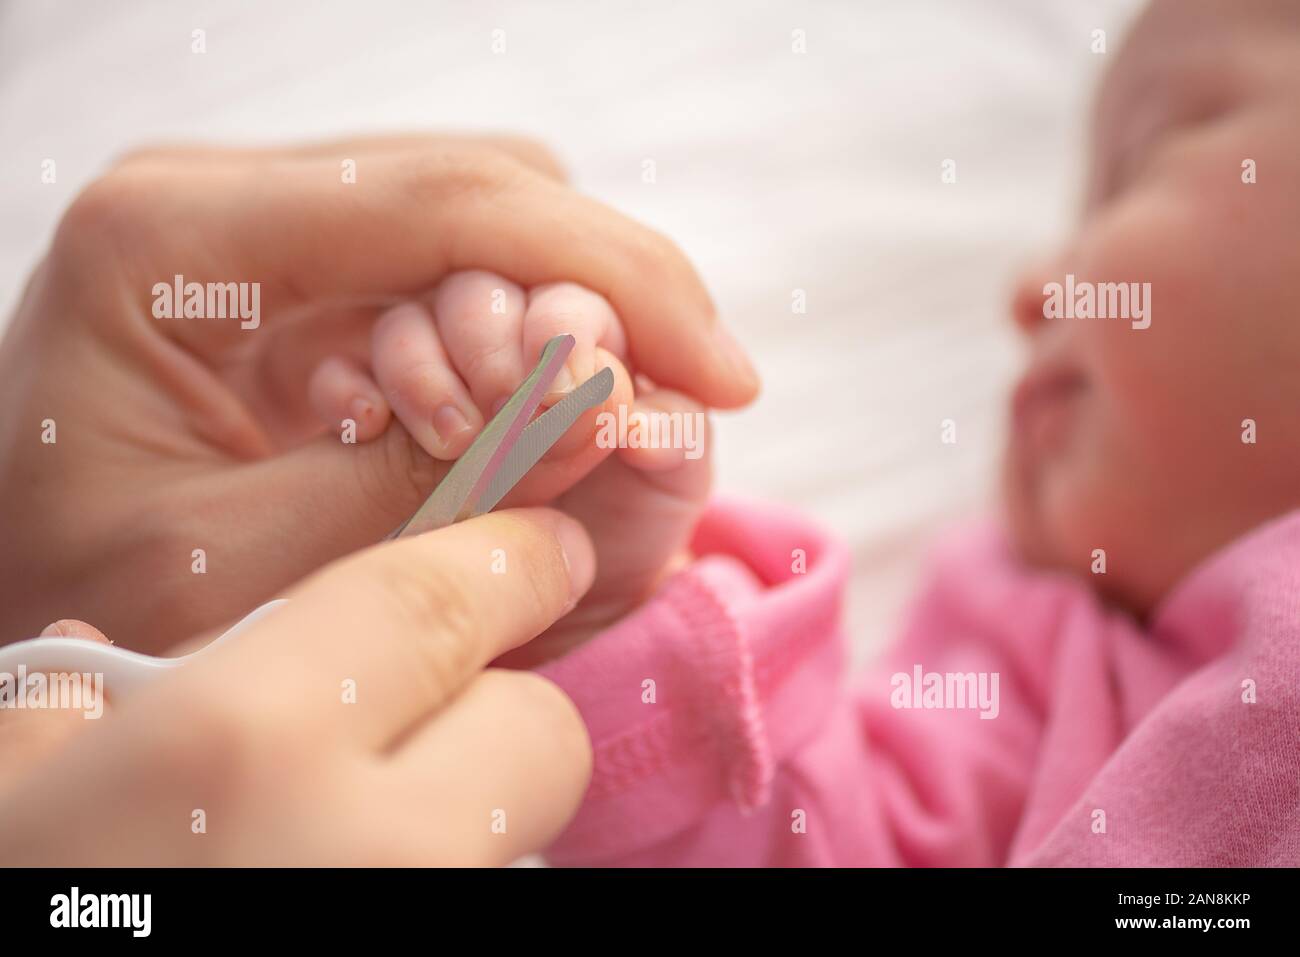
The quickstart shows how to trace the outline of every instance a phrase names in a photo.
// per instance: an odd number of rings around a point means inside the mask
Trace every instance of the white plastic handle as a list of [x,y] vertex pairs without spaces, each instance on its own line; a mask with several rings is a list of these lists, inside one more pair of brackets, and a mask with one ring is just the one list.
[[276,608],[285,603],[288,599],[275,599],[259,607],[204,647],[188,655],[170,658],[151,656],[110,645],[73,638],[54,637],[26,640],[0,648],[0,673],[16,674],[20,667],[25,667],[27,673],[78,673],[103,674],[105,687],[110,694],[128,693],[147,682],[189,662],[242,632]]

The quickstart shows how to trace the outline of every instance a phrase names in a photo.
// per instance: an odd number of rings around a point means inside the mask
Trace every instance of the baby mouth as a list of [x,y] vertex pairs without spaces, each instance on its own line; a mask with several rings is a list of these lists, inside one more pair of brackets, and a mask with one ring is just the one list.
[[1013,393],[1011,401],[1011,415],[1013,432],[1017,439],[1023,441],[1040,450],[1059,448],[1068,436],[1067,428],[1075,402],[1086,391],[1087,381],[1081,370],[1073,366],[1053,365],[1033,368],[1020,380]]

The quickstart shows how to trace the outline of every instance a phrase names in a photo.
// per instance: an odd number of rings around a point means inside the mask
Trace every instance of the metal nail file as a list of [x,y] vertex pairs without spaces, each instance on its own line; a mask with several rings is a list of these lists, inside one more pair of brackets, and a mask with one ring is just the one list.
[[582,414],[605,401],[612,392],[614,381],[612,370],[607,367],[581,384],[535,420],[531,419],[576,342],[572,335],[561,335],[548,340],[535,367],[410,519],[388,537],[395,538],[429,531],[490,511],[567,431]]

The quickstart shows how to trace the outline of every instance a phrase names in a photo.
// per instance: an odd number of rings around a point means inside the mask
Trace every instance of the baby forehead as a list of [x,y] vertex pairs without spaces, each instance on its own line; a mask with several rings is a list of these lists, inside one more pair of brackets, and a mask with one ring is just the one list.
[[[1287,4],[1284,17],[1233,17],[1238,5],[1181,0],[1177,4],[1158,2],[1138,21],[1103,77],[1093,115],[1093,151],[1101,155],[1116,149],[1129,150],[1163,128],[1215,117],[1266,98],[1300,98],[1300,3]],[[1264,0],[1262,7],[1273,10],[1272,0]],[[1242,9],[1255,5],[1247,0]]]
[[1276,36],[1280,33],[1300,32],[1300,5],[1290,0],[1152,0],[1134,20],[1126,41],[1134,46],[1149,40],[1167,46],[1177,46],[1201,43],[1219,46],[1254,37]]
[[1211,64],[1207,58],[1182,55],[1166,49],[1150,57],[1134,55],[1121,57],[1105,76],[1094,107],[1090,148],[1094,161],[1105,163],[1118,155],[1129,157],[1162,130],[1219,113],[1228,108],[1236,97],[1236,87],[1228,63]]
[[1102,89],[1116,93],[1107,105],[1117,110],[1134,97],[1170,111],[1182,108],[1189,101],[1226,99],[1280,82],[1300,86],[1300,4],[1292,0],[1235,0],[1231,4],[1218,0],[1155,0],[1135,22],[1103,77]]

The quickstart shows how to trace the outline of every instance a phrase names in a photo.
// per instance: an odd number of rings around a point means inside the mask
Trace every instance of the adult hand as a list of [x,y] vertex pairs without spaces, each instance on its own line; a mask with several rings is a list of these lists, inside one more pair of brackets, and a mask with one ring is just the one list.
[[[154,651],[229,623],[321,564],[376,541],[411,514],[446,471],[395,427],[376,442],[349,446],[322,431],[308,403],[308,379],[326,356],[364,355],[379,308],[429,290],[448,272],[472,267],[495,271],[525,286],[570,279],[604,295],[624,321],[631,362],[639,373],[712,407],[735,407],[753,398],[757,379],[720,325],[699,279],[673,243],[567,188],[545,151],[519,140],[397,137],[268,150],[164,149],[135,153],[86,190],[69,209],[32,280],[0,353],[5,415],[0,420],[0,525],[7,533],[0,559],[0,639],[32,637],[52,618],[85,618],[139,650]],[[155,288],[178,277],[187,283],[259,283],[260,314],[255,328],[239,319],[157,318]],[[564,490],[530,473],[514,502],[547,502]]]
[[[90,725],[0,794],[0,860],[13,865],[496,865],[546,846],[575,812],[590,774],[590,747],[577,712],[558,688],[532,673],[485,669],[486,663],[544,630],[585,592],[595,572],[592,546],[578,522],[550,509],[523,509],[498,512],[420,536],[378,546],[322,570],[290,593],[291,602],[212,652],[114,706],[111,717]],[[506,570],[491,555],[502,548]]]

